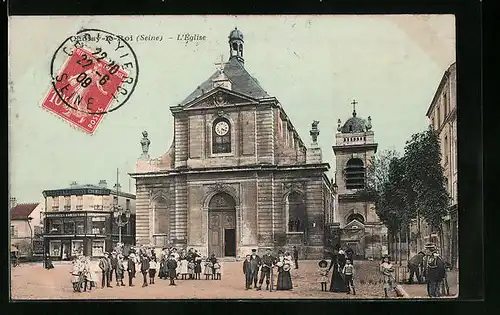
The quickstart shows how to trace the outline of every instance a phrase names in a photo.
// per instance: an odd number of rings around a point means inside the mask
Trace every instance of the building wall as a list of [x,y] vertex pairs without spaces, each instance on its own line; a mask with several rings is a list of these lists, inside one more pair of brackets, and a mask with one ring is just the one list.
[[[70,211],[75,210],[79,211],[86,210],[93,210],[111,211],[113,202],[115,195],[111,194],[112,195],[82,195],[78,196],[74,195],[68,196],[58,196],[54,197],[48,196],[44,199],[47,206],[47,212],[58,211]],[[135,196],[118,195],[118,205],[122,206],[123,209],[126,209],[127,201],[125,200],[130,200],[130,207],[131,213],[135,213]],[[69,207],[66,202],[69,198]]]
[[[208,220],[210,199],[215,194],[214,189],[216,183],[225,187],[224,191],[234,197],[236,204],[236,228],[237,256],[243,256],[255,248],[263,249],[269,247],[290,249],[295,245],[301,248],[301,257],[322,257],[324,242],[324,212],[334,212],[324,208],[323,198],[325,194],[329,200],[328,205],[333,208],[333,194],[323,177],[321,171],[307,173],[303,172],[263,172],[250,171],[235,173],[208,173],[182,177],[174,176],[151,179],[138,178],[136,182],[137,188],[137,228],[136,232],[137,244],[155,244],[155,234],[167,234],[167,242],[155,246],[173,246],[194,248],[203,254],[208,254]],[[305,198],[308,224],[305,233],[289,233],[287,229],[287,219],[286,196],[293,190],[303,192]],[[156,231],[159,225],[152,224],[152,220],[169,221],[168,230]],[[159,199],[165,203],[165,210],[160,216],[156,214]]]
[[[429,108],[427,115],[430,125],[437,131],[440,140],[441,162],[446,180],[446,188],[451,198],[449,214],[445,216],[443,223],[443,235],[440,237],[431,237],[432,231],[422,219],[420,226],[421,236],[417,243],[421,243],[420,246],[427,242],[434,242],[440,247],[443,258],[458,266],[458,217],[457,213],[458,197],[458,185],[457,132],[457,116],[456,112],[457,108],[456,85],[456,64],[452,64],[445,73],[439,85]],[[416,222],[412,225],[412,233],[417,234],[417,225]],[[414,245],[414,250],[421,250]]]

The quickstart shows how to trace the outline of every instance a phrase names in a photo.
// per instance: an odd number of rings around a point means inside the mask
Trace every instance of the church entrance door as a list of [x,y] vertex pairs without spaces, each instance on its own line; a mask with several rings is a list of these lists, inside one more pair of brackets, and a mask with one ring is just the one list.
[[213,196],[209,204],[209,215],[208,238],[208,251],[209,255],[214,254],[218,257],[236,256],[236,207],[234,199],[226,193],[219,193]]

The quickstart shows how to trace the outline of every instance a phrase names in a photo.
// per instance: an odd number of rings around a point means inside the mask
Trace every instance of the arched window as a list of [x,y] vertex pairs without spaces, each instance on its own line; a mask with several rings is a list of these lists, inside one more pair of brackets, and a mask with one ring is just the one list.
[[220,119],[215,120],[213,124],[212,133],[212,153],[216,154],[223,153],[231,153],[231,124],[227,119],[223,118],[218,118]]
[[354,214],[349,215],[347,219],[346,224],[347,224],[355,220],[359,221],[359,222],[364,224],[364,217],[360,214],[356,213],[352,213]]
[[304,232],[306,225],[306,215],[305,206],[304,202],[303,197],[299,192],[293,192],[288,195],[287,199],[288,221],[288,225],[287,230],[290,232]]
[[345,170],[345,175],[346,189],[363,189],[365,186],[365,171],[364,164],[362,160],[358,158],[353,158],[348,161]]

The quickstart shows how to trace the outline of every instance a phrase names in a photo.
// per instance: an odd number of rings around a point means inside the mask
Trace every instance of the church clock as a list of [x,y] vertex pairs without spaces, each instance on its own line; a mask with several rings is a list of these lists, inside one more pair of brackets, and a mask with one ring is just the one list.
[[227,134],[229,130],[229,126],[227,122],[223,121],[219,121],[216,125],[215,127],[215,131],[219,136],[223,136]]

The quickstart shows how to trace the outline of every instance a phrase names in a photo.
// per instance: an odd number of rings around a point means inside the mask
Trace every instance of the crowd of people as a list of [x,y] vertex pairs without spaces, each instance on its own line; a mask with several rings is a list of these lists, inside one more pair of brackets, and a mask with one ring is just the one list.
[[[110,253],[105,253],[104,257],[100,258],[97,264],[91,262],[89,258],[82,255],[78,256],[73,262],[72,277],[74,292],[90,291],[100,284],[101,288],[112,287],[114,274],[117,286],[125,286],[124,279],[128,277],[128,286],[133,286],[137,271],[142,274],[142,288],[155,283],[155,278],[170,280],[170,285],[176,285],[174,280],[201,280],[203,275],[205,280],[222,280],[222,264],[213,253],[210,257],[200,255],[197,250],[192,249],[163,248],[158,257],[155,249],[143,247],[132,248],[126,256],[119,246]],[[290,272],[293,266],[298,270],[298,249],[294,247],[292,256],[289,252],[280,250],[275,258],[270,248],[266,249],[264,255],[259,256],[256,249],[246,256],[243,262],[244,286],[246,291],[252,289],[261,290],[265,280],[267,290],[293,290],[292,276]],[[322,291],[356,294],[355,284],[356,272],[353,262],[353,252],[348,248],[342,248],[337,245],[331,255],[330,264],[324,258],[318,262],[319,269],[318,273]],[[427,247],[427,253],[421,252],[407,262],[410,273],[410,284],[415,274],[420,284],[425,277],[429,297],[437,297],[443,294],[441,288],[446,280],[446,265],[440,257],[435,247]],[[395,268],[391,263],[389,256],[384,256],[379,266],[385,298],[394,290],[397,296],[402,296],[394,276]]]
[[193,249],[177,251],[177,248],[163,248],[158,258],[155,249],[149,249],[144,246],[136,248],[132,247],[128,256],[123,253],[122,248],[118,246],[110,253],[104,253],[104,257],[100,258],[97,264],[91,262],[89,258],[83,255],[78,255],[73,261],[73,268],[71,272],[74,291],[78,292],[90,290],[98,285],[100,279],[101,288],[112,287],[113,275],[115,276],[116,282],[116,286],[125,286],[124,281],[126,274],[128,279],[128,286],[134,286],[134,279],[139,271],[142,276],[142,287],[146,287],[155,283],[155,278],[166,280],[170,279],[170,285],[176,285],[174,281],[178,279],[185,280],[196,280],[201,279],[202,271],[206,280],[222,280],[222,264],[213,254],[209,257],[202,257],[197,251]]

